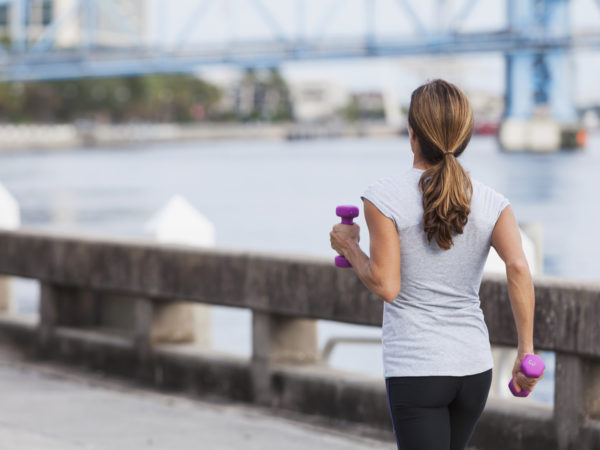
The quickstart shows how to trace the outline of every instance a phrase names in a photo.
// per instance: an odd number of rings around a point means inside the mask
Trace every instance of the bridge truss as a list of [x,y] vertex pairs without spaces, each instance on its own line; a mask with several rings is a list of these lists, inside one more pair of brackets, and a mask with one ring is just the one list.
[[[600,49],[600,31],[572,34],[568,21],[568,0],[506,0],[506,22],[497,29],[482,31],[464,31],[463,27],[474,9],[485,2],[481,0],[430,0],[428,15],[437,15],[434,21],[417,9],[417,0],[324,0],[316,12],[308,0],[287,0],[276,2],[264,0],[99,0],[0,0],[0,7],[6,8],[8,37],[0,48],[0,77],[5,80],[39,80],[115,76],[188,71],[209,65],[225,64],[243,67],[276,67],[287,61],[318,60],[500,52],[508,55],[514,53],[544,53],[582,48]],[[230,28],[237,26],[231,19],[234,11],[254,18],[254,27],[264,32],[245,35]],[[36,4],[49,4],[51,18],[33,28],[31,13]],[[394,16],[399,24],[397,33],[380,31],[380,18]],[[184,20],[169,24],[166,16],[184,3],[188,6]],[[102,28],[109,29],[114,38],[109,42],[102,38]],[[555,19],[558,13],[563,14],[563,24]],[[140,8],[138,16],[130,9],[136,5]],[[63,6],[60,10],[54,6],[62,1]],[[220,32],[224,39],[213,39]],[[70,28],[71,38],[65,38]],[[354,13],[344,15],[351,8]]]

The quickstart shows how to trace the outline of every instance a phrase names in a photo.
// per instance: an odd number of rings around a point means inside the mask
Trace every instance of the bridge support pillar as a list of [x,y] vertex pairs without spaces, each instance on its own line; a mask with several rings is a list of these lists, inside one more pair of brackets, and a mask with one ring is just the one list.
[[[560,48],[535,50],[528,50],[509,52],[506,56],[506,104],[505,113],[499,136],[500,144],[505,150],[514,151],[526,150],[539,151],[551,151],[568,148],[582,147],[585,143],[585,133],[581,126],[572,100],[571,83],[572,66],[567,50]],[[507,14],[510,30],[514,33],[525,35],[531,34],[532,30],[557,38],[567,38],[570,31],[568,6],[570,0],[507,0]]]
[[289,317],[253,311],[252,331],[253,335],[252,378],[255,403],[270,405],[272,397],[271,392],[271,366],[278,363],[295,364],[309,364],[316,363],[319,358],[317,340],[316,320]]
[[559,450],[567,450],[583,448],[594,448],[595,446],[586,441],[587,437],[584,428],[586,421],[600,418],[600,361],[585,359],[578,355],[573,355],[557,352],[556,356],[554,417],[557,440]]

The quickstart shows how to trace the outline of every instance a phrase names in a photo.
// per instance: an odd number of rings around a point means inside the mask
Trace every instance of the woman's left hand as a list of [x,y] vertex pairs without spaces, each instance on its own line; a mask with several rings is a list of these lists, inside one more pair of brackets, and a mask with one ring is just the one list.
[[351,225],[341,224],[335,224],[330,234],[331,247],[340,255],[345,256],[345,253],[350,246],[354,243],[358,244],[360,240],[360,227],[355,223]]
[[514,385],[518,393],[522,390],[533,391],[535,385],[544,377],[544,373],[536,378],[530,378],[525,375],[521,370],[521,364],[523,360],[527,354],[534,354],[533,350],[527,352],[519,352],[516,358],[513,368],[512,372],[512,376],[514,380]]

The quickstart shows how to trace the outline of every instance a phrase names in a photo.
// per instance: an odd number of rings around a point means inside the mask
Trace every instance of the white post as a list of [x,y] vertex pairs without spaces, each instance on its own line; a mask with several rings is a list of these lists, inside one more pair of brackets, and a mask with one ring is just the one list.
[[[4,186],[0,183],[0,228],[5,229],[17,229],[20,225],[20,213],[19,206],[16,200]],[[0,313],[9,313],[13,311],[12,288],[12,281],[11,277],[4,276],[0,276]]]

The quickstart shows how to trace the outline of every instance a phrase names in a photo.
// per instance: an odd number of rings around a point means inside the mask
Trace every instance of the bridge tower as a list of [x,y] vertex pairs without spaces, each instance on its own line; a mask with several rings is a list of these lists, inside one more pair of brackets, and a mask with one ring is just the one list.
[[535,50],[530,49],[514,50],[506,54],[506,108],[499,136],[502,147],[507,150],[519,150],[526,149],[542,151],[579,147],[584,144],[585,133],[581,128],[572,98],[571,85],[572,64],[566,45],[570,40],[569,0],[507,0],[507,18],[509,31],[517,36],[541,41],[555,43]]

